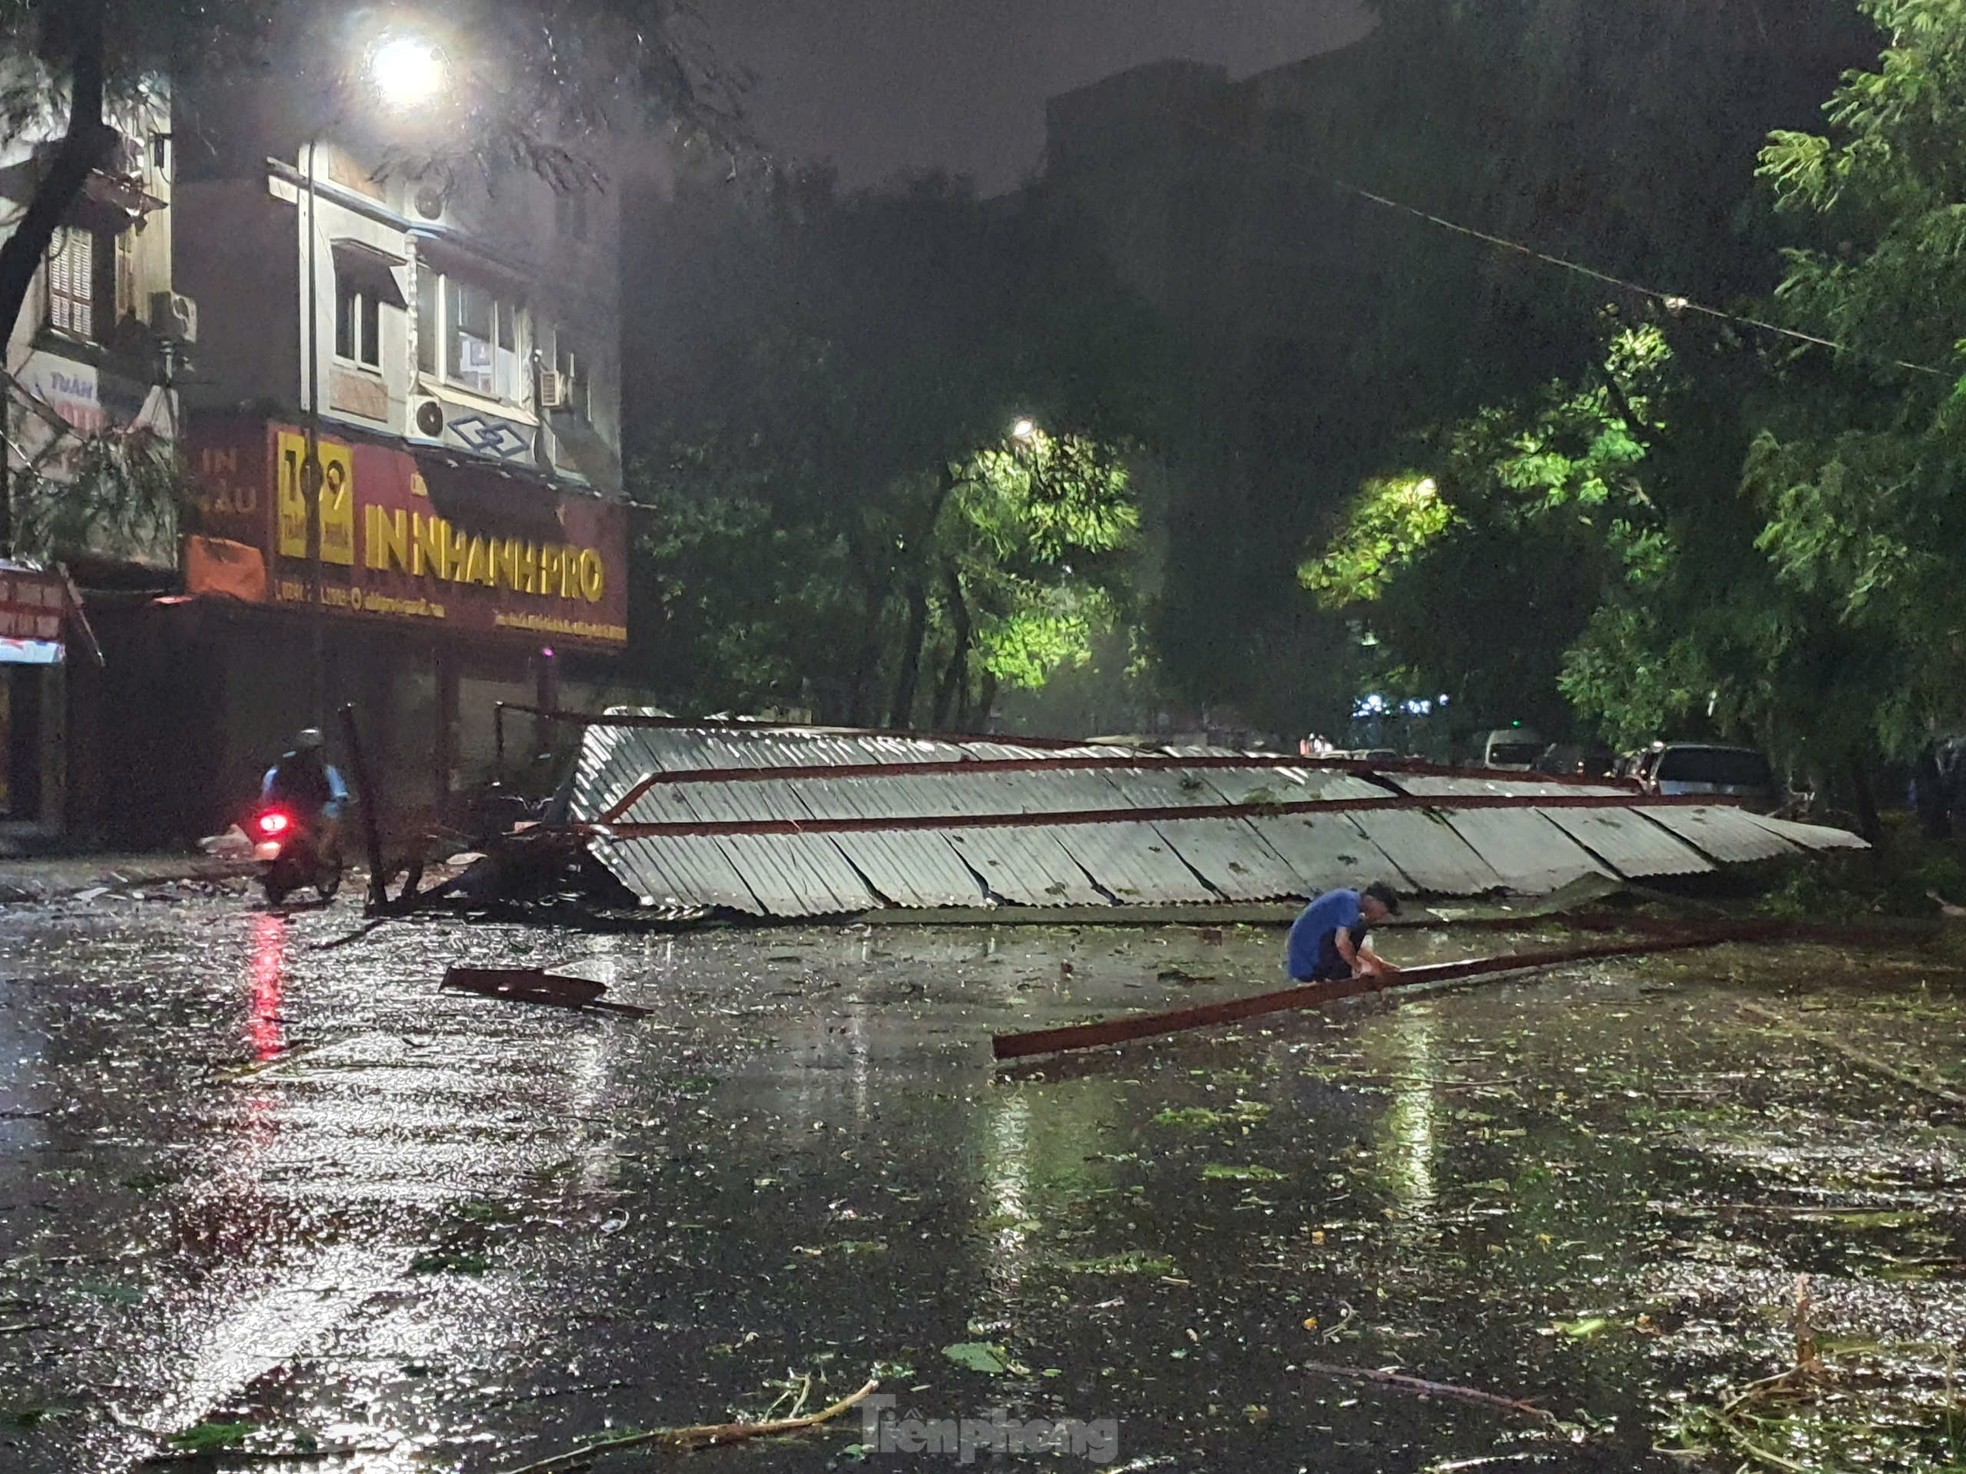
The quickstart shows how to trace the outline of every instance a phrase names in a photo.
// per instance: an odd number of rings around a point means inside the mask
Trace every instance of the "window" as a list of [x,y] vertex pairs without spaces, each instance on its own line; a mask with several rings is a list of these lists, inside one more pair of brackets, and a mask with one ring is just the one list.
[[48,254],[49,326],[55,330],[88,341],[101,341],[114,325],[116,307],[117,248],[113,237],[69,226],[57,234]]
[[377,369],[381,367],[381,304],[377,292],[343,275],[338,275],[337,286],[335,330],[335,353],[339,358]]
[[440,276],[425,269],[420,269],[417,279],[417,365],[420,373],[434,378],[440,375],[441,315]]
[[[477,284],[449,275],[441,277],[441,292],[428,294],[441,299],[442,328],[427,335],[442,345],[442,364],[426,363],[425,367],[465,389],[489,397],[510,400],[520,399],[519,309]],[[420,324],[424,297],[420,292]]]

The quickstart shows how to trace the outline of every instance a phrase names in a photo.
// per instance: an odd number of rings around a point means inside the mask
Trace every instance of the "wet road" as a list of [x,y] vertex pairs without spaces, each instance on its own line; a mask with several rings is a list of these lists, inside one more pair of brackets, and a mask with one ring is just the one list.
[[[1276,932],[816,928],[656,939],[419,922],[323,951],[358,920],[353,906],[281,918],[233,900],[148,898],[0,912],[0,1470],[98,1474],[164,1454],[192,1467],[385,1471],[510,1470],[603,1433],[760,1414],[804,1378],[816,1405],[879,1371],[896,1415],[975,1420],[981,1467],[1365,1471],[1685,1468],[1656,1447],[1713,1447],[1707,1468],[1740,1466],[1742,1442],[1797,1467],[1933,1468],[1966,1455],[1966,1422],[1947,1365],[1966,1339],[1966,1113],[1930,1088],[1961,1090],[1965,982],[1913,952],[1865,968],[1829,950],[1724,950],[1273,1019],[1012,1074],[989,1064],[988,1034],[1275,984]],[[820,1433],[695,1456],[702,1469],[959,1468],[959,1455],[904,1451],[943,1434],[906,1420],[871,1433],[856,1415]],[[655,1012],[646,1019],[573,1014],[434,991],[450,961],[567,963]],[[1562,1421],[1313,1371],[1311,1364],[1390,1369],[1538,1403]],[[1417,961],[1464,954],[1468,940],[1400,938],[1387,950]],[[1009,1448],[1038,1419],[1070,1419],[1063,1450]],[[1799,1334],[1811,1372],[1728,1406],[1748,1383],[1795,1366]],[[599,1468],[668,1467],[645,1452]]]

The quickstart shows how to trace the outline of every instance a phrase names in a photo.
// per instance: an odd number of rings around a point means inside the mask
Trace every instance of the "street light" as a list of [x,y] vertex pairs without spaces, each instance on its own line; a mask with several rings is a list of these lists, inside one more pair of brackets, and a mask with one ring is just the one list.
[[1036,423],[1028,417],[1020,417],[1013,423],[1010,433],[1013,438],[1020,441],[1028,442],[1034,439],[1038,433]]
[[385,34],[370,51],[367,64],[368,81],[380,100],[392,110],[407,112],[421,109],[435,102],[449,86],[449,64],[442,49],[423,37],[402,31]]

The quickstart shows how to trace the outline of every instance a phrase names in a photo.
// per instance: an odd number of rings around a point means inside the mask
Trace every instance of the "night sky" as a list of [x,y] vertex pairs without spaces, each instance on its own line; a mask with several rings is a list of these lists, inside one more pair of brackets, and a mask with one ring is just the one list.
[[985,194],[1012,187],[1037,167],[1042,152],[1044,98],[1139,64],[1175,57],[1226,64],[1238,77],[1326,50],[1361,35],[1367,24],[1357,0],[721,0],[702,11],[720,60],[755,74],[745,106],[768,148],[793,159],[832,161],[848,185],[874,184],[894,175],[936,167],[972,176]]

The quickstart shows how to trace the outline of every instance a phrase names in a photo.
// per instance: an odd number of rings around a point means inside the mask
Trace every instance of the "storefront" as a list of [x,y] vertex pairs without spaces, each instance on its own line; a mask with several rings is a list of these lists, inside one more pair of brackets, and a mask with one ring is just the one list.
[[63,772],[60,714],[68,596],[66,582],[59,574],[0,560],[0,816],[14,825],[58,826]]
[[303,487],[306,434],[291,423],[222,420],[194,423],[186,436],[190,466],[202,491],[199,515],[183,541],[184,595],[152,602],[125,631],[125,665],[134,670],[173,669],[165,718],[180,739],[185,794],[147,793],[146,839],[163,840],[218,826],[249,796],[255,776],[302,725],[321,725],[339,748],[333,715],[344,702],[357,707],[377,778],[393,811],[440,813],[451,796],[490,777],[487,755],[468,735],[489,725],[492,700],[529,700],[564,664],[577,671],[601,669],[626,644],[627,519],[622,504],[456,457],[331,434],[319,437],[322,484],[317,518]]

